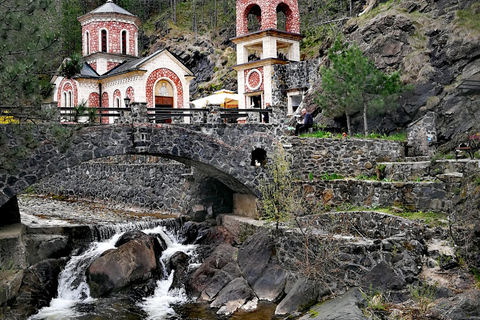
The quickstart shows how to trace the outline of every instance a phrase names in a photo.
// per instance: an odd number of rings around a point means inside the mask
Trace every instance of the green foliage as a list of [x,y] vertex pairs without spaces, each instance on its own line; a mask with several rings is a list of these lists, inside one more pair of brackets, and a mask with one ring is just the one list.
[[433,301],[435,300],[435,296],[438,290],[436,284],[432,286],[426,284],[422,284],[424,285],[409,286],[409,288],[412,298],[416,303],[420,314],[426,314],[433,305]]
[[67,77],[65,78],[71,79],[74,75],[79,74],[81,70],[83,65],[82,61],[82,57],[81,55],[77,53],[73,53],[71,57],[66,59],[62,65],[61,70],[62,76]]
[[262,204],[264,211],[264,219],[275,222],[278,230],[279,223],[290,221],[294,213],[298,208],[297,204],[298,200],[295,187],[293,183],[295,177],[290,169],[291,158],[285,151],[279,144],[266,164],[266,175],[260,180],[259,189],[262,194]]
[[77,122],[79,121],[80,117],[85,116],[87,113],[87,109],[86,102],[84,102],[80,104],[79,105],[74,107],[74,121]]
[[[50,0],[6,0],[1,2],[0,13],[0,65],[0,99],[2,106],[17,107],[28,105],[39,105],[47,95],[51,93],[52,88],[49,82],[51,72],[54,66],[58,67],[59,61],[55,59],[57,55],[53,54],[57,49],[57,36],[55,23],[50,23],[56,16]],[[32,118],[35,110],[30,110],[28,114]],[[11,114],[16,114],[15,110],[11,110]]]
[[474,30],[478,32],[480,32],[480,3],[473,3],[470,8],[463,10],[458,10],[456,11],[455,22],[461,26],[462,26],[468,29]]
[[344,177],[341,175],[336,173],[330,174],[327,172],[326,172],[322,174],[321,179],[326,181],[333,180],[343,179]]
[[314,177],[312,172],[310,172],[309,175],[309,180],[312,181],[313,181]]
[[472,267],[471,266],[470,271],[473,275],[476,282],[476,285],[479,290],[480,288],[480,270],[474,267]]
[[367,119],[368,113],[382,114],[389,108],[395,107],[399,95],[405,88],[401,82],[399,73],[395,72],[390,75],[384,73],[377,69],[374,65],[355,44],[349,45],[337,38],[328,55],[330,62],[330,68],[321,67],[322,80],[321,91],[316,93],[317,97],[315,101],[324,111],[327,116],[338,116],[345,115],[347,120],[348,133],[352,136],[350,117],[357,112],[363,112],[364,134],[368,136],[368,123]]
[[62,56],[70,56],[76,53],[81,53],[82,49],[82,29],[80,24],[77,20],[77,17],[85,15],[87,7],[83,0],[62,0],[61,3],[59,18],[61,45],[62,43]]

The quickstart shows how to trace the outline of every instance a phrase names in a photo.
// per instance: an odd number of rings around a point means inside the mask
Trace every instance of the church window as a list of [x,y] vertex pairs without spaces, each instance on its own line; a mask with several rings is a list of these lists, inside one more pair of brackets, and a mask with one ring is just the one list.
[[115,102],[115,106],[116,108],[120,108],[120,98],[118,97],[116,97]]
[[101,51],[103,52],[107,52],[107,32],[106,30],[102,30],[101,33]]
[[127,33],[124,29],[121,33],[122,49],[122,54],[127,54]]
[[254,5],[248,10],[247,8],[247,24],[248,32],[254,32],[260,30],[261,26],[262,19],[261,14],[261,10],[259,6],[258,5]]
[[72,107],[73,106],[72,99],[72,93],[70,90],[68,93],[68,107]]
[[65,91],[63,94],[63,99],[64,97],[63,102],[64,102],[63,105],[65,107],[67,107],[67,94]]
[[90,53],[90,37],[89,32],[86,32],[86,55],[89,55]]
[[277,29],[282,31],[286,31],[286,25],[287,17],[286,13],[289,9],[284,3],[278,5],[276,10],[277,12]]

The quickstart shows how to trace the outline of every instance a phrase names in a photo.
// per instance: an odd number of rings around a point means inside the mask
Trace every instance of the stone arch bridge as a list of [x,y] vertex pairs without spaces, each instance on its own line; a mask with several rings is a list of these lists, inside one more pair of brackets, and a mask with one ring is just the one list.
[[[110,156],[127,154],[154,155],[176,160],[193,167],[220,181],[235,193],[257,195],[256,185],[262,169],[252,165],[252,152],[257,149],[263,149],[268,153],[274,149],[278,130],[276,126],[260,124],[231,125],[227,124],[160,124],[137,123],[133,124],[97,125],[80,127],[72,138],[66,151],[62,152],[53,144],[44,139],[38,148],[24,160],[16,164],[16,170],[8,172],[0,165],[0,220],[7,220],[9,202],[29,186],[46,177],[68,168],[72,168],[86,161]],[[14,148],[17,142],[10,126],[0,126],[0,135],[4,134],[8,137],[10,146]]]

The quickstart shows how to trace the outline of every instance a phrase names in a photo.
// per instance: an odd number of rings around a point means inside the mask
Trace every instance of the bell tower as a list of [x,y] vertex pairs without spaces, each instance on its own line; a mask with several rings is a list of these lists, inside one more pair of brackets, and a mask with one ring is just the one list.
[[237,63],[233,68],[237,73],[239,101],[239,108],[265,108],[267,103],[272,104],[272,78],[274,65],[281,64],[287,64],[292,61],[300,61],[300,42],[302,38],[300,34],[299,12],[297,0],[236,0],[236,37],[231,40],[236,44],[237,58]]
[[84,59],[97,73],[101,75],[109,71],[124,61],[132,60],[138,58],[138,30],[141,23],[139,18],[117,5],[111,0],[107,0],[106,3],[94,10],[78,18],[82,28],[82,51]]

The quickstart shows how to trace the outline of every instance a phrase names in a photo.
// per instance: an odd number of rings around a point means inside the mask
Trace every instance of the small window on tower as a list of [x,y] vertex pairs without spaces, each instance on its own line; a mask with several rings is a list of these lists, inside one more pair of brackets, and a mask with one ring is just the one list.
[[122,54],[127,54],[127,33],[124,29],[124,31],[122,31],[122,37],[121,35],[122,43]]
[[101,46],[102,52],[107,52],[107,32],[106,30],[102,30],[101,33]]
[[86,55],[89,55],[90,53],[90,39],[89,32],[87,32],[86,35]]

